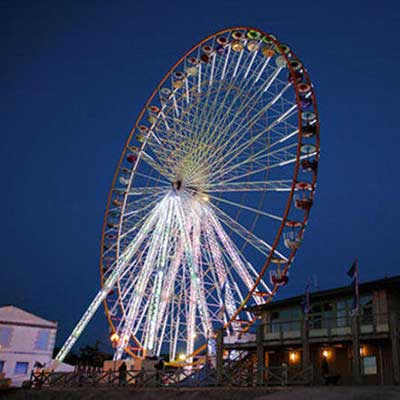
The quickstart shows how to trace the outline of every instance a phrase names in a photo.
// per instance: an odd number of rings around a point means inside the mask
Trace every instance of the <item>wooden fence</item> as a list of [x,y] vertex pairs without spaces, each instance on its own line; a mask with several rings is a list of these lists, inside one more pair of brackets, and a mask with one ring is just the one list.
[[[205,366],[201,368],[177,368],[171,369],[167,368],[161,371],[150,371],[142,370],[138,371],[130,370],[122,374],[117,371],[105,371],[98,369],[77,370],[69,373],[55,372],[49,372],[31,373],[30,387],[39,389],[45,387],[101,387],[124,386],[133,388],[150,387],[196,387],[219,386],[236,386],[247,387],[256,386],[256,378],[257,374],[254,365],[249,364],[243,368],[227,363],[218,374],[216,368]],[[313,380],[312,368],[304,369],[293,367],[271,367],[264,370],[264,386],[270,386],[303,385],[312,384]]]

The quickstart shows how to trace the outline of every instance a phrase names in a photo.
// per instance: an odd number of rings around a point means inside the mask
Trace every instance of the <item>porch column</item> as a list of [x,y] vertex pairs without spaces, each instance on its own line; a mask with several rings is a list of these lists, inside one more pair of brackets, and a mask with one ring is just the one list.
[[265,358],[265,353],[263,344],[264,330],[264,326],[265,325],[261,324],[256,326],[256,336],[257,358],[257,385],[262,385],[264,384],[264,380]]
[[393,383],[398,385],[400,382],[400,369],[399,346],[399,342],[400,338],[399,331],[399,314],[396,312],[391,312],[390,315],[389,326],[390,330],[391,344],[392,357],[393,371]]
[[216,364],[217,380],[217,384],[221,386],[223,379],[223,370],[222,372],[223,364],[223,328],[221,328],[216,331],[217,335],[216,336]]
[[307,316],[305,316],[302,321],[302,363],[303,369],[305,369],[309,367],[310,363],[310,356],[309,335],[309,320]]
[[357,312],[356,314],[352,315],[351,320],[352,341],[353,355],[352,365],[353,383],[356,384],[361,384],[361,378],[360,367],[361,363],[360,350],[360,318]]

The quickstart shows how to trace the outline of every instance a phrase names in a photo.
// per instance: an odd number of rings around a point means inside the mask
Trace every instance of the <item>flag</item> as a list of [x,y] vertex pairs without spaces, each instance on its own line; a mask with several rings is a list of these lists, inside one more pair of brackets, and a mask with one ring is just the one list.
[[347,275],[351,278],[355,278],[355,274],[357,273],[357,260],[355,260],[347,272]]
[[352,289],[353,288],[354,292],[353,301],[353,305],[352,309],[353,313],[358,312],[359,308],[359,278],[358,263],[358,259],[356,258],[347,272],[347,275],[352,279],[351,284]]

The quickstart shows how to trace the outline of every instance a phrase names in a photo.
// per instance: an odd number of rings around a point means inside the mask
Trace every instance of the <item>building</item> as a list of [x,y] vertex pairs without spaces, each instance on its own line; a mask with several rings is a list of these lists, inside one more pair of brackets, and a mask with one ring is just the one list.
[[24,380],[28,380],[35,362],[46,363],[52,358],[58,323],[41,318],[14,306],[0,307],[0,373],[11,379],[13,386],[20,386]]
[[[308,314],[304,312],[304,295],[298,296],[253,307],[249,309],[258,315],[260,320],[257,329],[257,341],[240,344],[241,349],[254,350],[258,356],[258,370],[266,371],[285,366],[302,369],[312,369],[313,383],[325,383],[326,379],[343,384],[400,384],[399,344],[400,304],[400,276],[359,284],[360,310],[355,314],[352,309],[354,289],[349,286],[315,292],[310,294],[310,305]],[[266,383],[267,374],[263,373],[259,379]],[[226,349],[235,345],[225,344]]]

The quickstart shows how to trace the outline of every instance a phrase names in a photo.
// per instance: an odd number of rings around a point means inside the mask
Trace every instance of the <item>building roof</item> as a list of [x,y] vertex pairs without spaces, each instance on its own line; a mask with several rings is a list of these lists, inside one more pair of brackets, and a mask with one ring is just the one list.
[[[360,294],[369,293],[371,289],[388,288],[395,288],[400,291],[400,275],[392,277],[386,277],[382,279],[360,283],[359,288]],[[310,301],[313,302],[323,298],[329,298],[343,296],[349,296],[353,295],[354,291],[353,287],[349,285],[345,286],[318,291],[310,293]],[[303,298],[304,294],[271,302],[266,304],[255,306],[245,308],[250,311],[272,310],[278,308],[295,305],[300,305]]]
[[46,320],[33,314],[23,310],[17,307],[9,305],[10,306],[6,306],[0,307],[0,324],[14,325],[31,326],[35,327],[56,328],[57,326],[57,322]]

